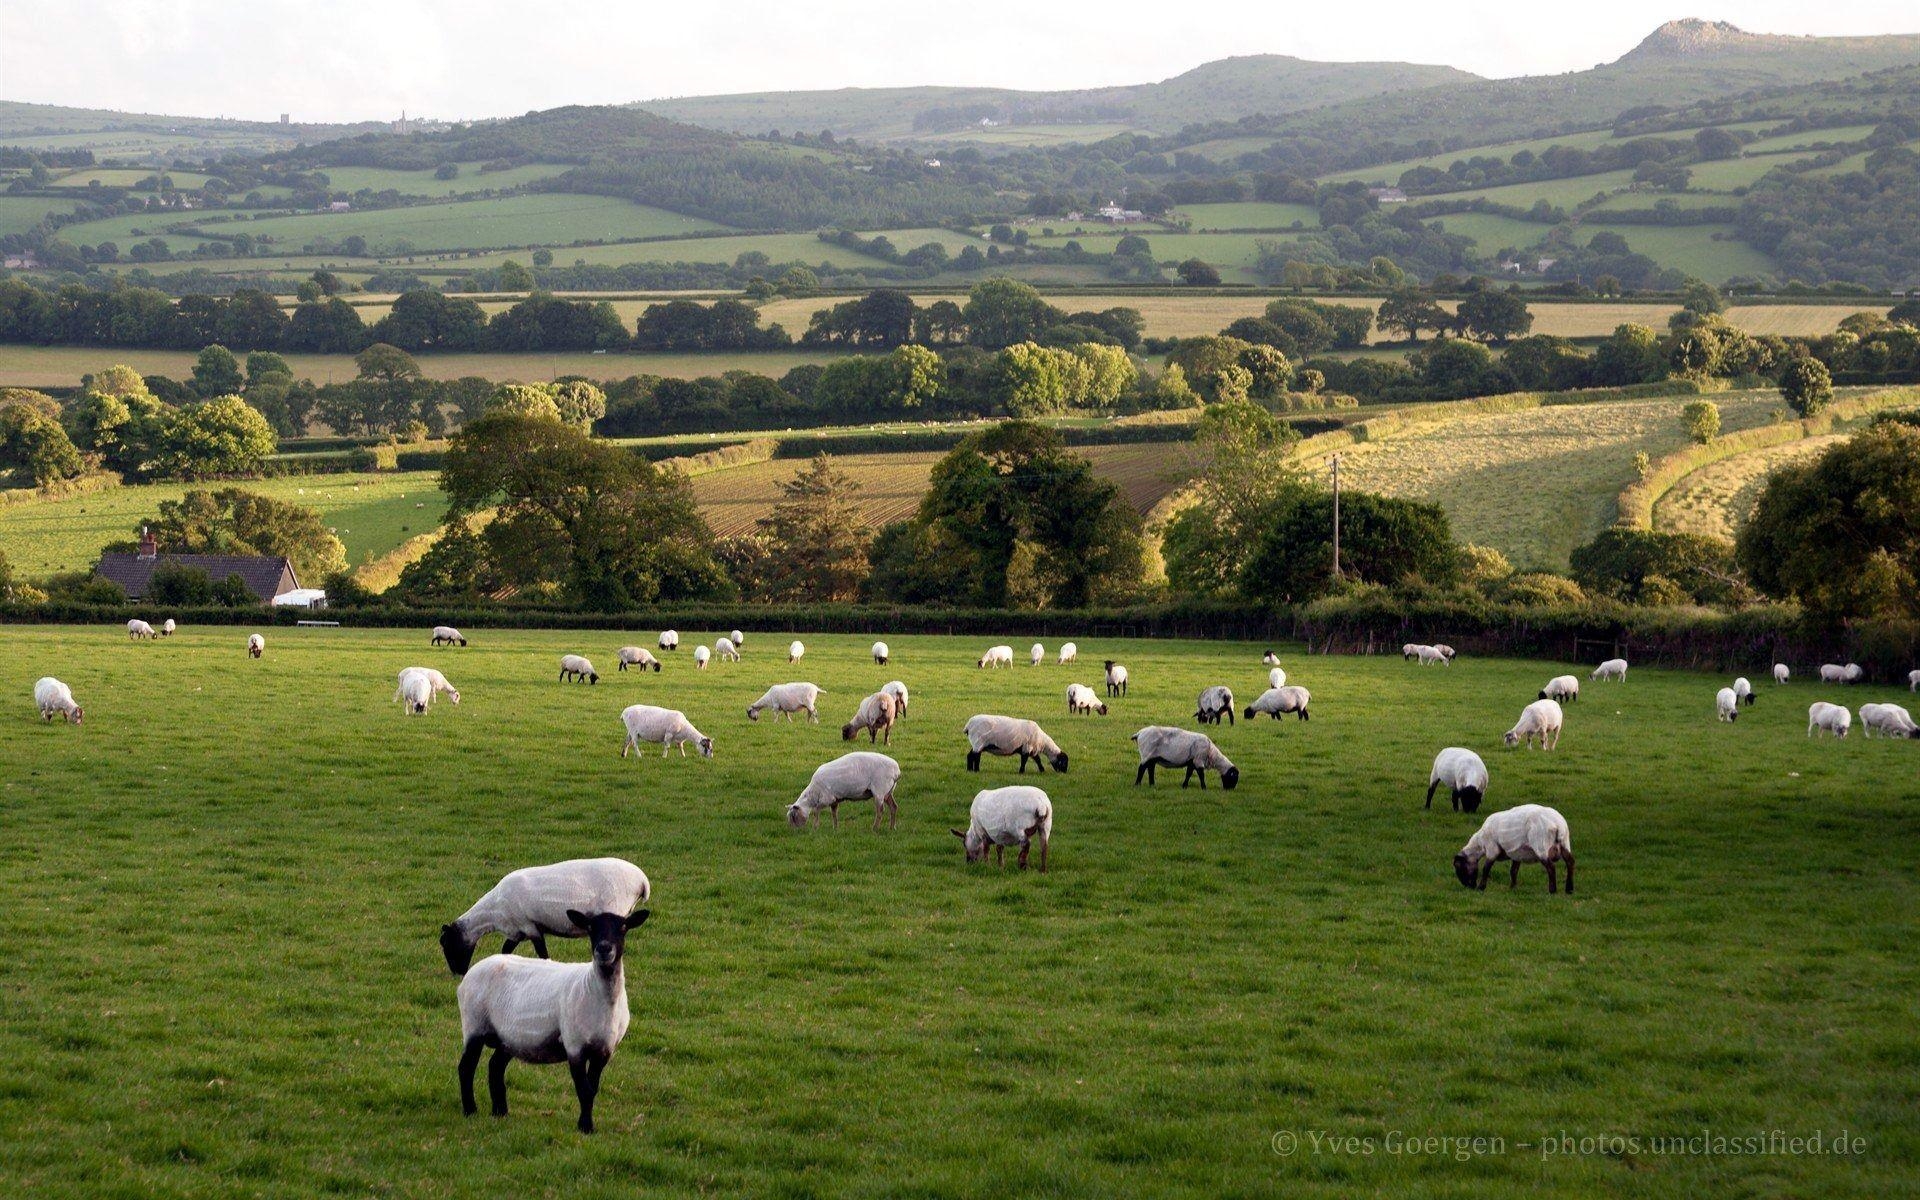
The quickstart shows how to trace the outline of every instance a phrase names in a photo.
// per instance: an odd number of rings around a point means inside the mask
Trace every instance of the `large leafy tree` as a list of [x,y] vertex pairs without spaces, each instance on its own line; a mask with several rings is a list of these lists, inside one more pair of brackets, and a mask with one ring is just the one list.
[[1308,487],[1288,453],[1298,434],[1258,406],[1244,402],[1212,405],[1202,416],[1186,466],[1196,481],[1191,500],[1168,524],[1162,544],[1169,582],[1177,591],[1206,595],[1226,593],[1236,588],[1242,569],[1270,512]]
[[[1432,583],[1450,583],[1460,571],[1460,556],[1444,511],[1437,505],[1355,491],[1341,493],[1341,578],[1391,585],[1413,576]],[[1240,589],[1247,596],[1274,604],[1306,601],[1334,588],[1332,569],[1332,493],[1314,490],[1274,508],[1241,572]]]
[[[156,516],[139,524],[151,529],[164,551],[174,553],[286,556],[301,578],[318,580],[346,566],[345,548],[316,510],[238,488],[188,491],[180,500],[161,501]],[[135,543],[125,542],[113,548],[130,550]]]

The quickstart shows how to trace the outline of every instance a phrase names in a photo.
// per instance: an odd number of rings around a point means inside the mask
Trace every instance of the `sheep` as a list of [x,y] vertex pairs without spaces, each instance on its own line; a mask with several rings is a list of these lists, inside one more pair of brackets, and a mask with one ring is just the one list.
[[1819,669],[1820,680],[1824,683],[1857,683],[1864,675],[1863,669],[1857,663],[1848,663],[1843,666],[1836,664],[1823,664]]
[[1422,667],[1436,664],[1445,666],[1450,665],[1451,659],[1436,646],[1422,646],[1417,648],[1417,656],[1419,663]]
[[1096,713],[1103,716],[1108,714],[1108,707],[1089,686],[1077,683],[1067,685],[1066,694],[1068,710],[1070,714],[1089,714]]
[[1517,747],[1524,741],[1528,749],[1532,749],[1535,737],[1539,738],[1541,750],[1551,750],[1557,746],[1563,722],[1563,713],[1560,705],[1552,699],[1538,699],[1524,708],[1516,725],[1504,735],[1505,744],[1510,748]]
[[567,918],[567,909],[628,913],[650,899],[650,881],[640,867],[617,857],[572,860],[510,871],[456,920],[441,927],[440,944],[451,973],[463,977],[470,967],[478,942],[487,934],[497,932],[505,935],[500,954],[512,954],[521,941],[530,941],[538,958],[549,958],[545,937],[583,937],[585,932]]
[[1078,648],[1076,643],[1068,642],[1061,646],[1057,660],[1060,665],[1064,665],[1073,662],[1077,659]]
[[630,645],[622,647],[617,652],[617,669],[624,673],[631,665],[643,671],[650,667],[656,673],[662,671],[662,664],[650,651],[642,647]]
[[1045,649],[1043,644],[1037,642],[1032,645],[1030,652],[1030,666],[1037,667],[1043,663],[1045,656]]
[[1920,669],[1912,670],[1908,673],[1909,687],[1910,693],[1920,691]]
[[256,659],[262,657],[266,641],[262,635],[256,633],[249,636],[247,646],[249,656]]
[[1245,718],[1251,720],[1263,713],[1276,720],[1285,713],[1296,713],[1298,719],[1304,721],[1310,720],[1309,706],[1310,696],[1308,689],[1295,685],[1284,685],[1271,688],[1265,692],[1244,710]]
[[694,647],[693,659],[696,669],[704,671],[712,657],[712,651],[705,644]]
[[903,720],[907,714],[909,697],[907,686],[903,682],[895,680],[886,684],[881,690],[891,695],[895,698],[898,717]]
[[681,757],[685,758],[685,746],[690,743],[696,745],[702,757],[713,758],[713,740],[698,731],[681,711],[636,703],[622,711],[621,720],[627,734],[621,753],[623,760],[631,752],[639,752],[639,743],[643,741],[663,745],[662,758],[666,757],[674,746],[679,746]]
[[805,828],[817,821],[817,812],[823,808],[828,810],[836,828],[838,804],[848,800],[872,799],[875,803],[874,830],[878,831],[883,814],[887,817],[889,829],[898,821],[895,793],[901,774],[900,764],[887,755],[870,751],[853,751],[818,767],[806,787],[786,810],[788,821],[796,828]]
[[402,700],[407,693],[407,682],[410,676],[422,676],[427,680],[431,696],[445,693],[454,705],[460,704],[460,694],[440,671],[432,668],[414,666],[402,669],[399,673],[399,684],[394,697],[395,702]]
[[1448,747],[1437,754],[1431,769],[1425,807],[1431,810],[1434,793],[1442,784],[1449,788],[1453,811],[1474,814],[1484,798],[1489,782],[1488,772],[1484,762],[1474,750],[1458,747]]
[[579,655],[569,654],[561,657],[560,664],[559,681],[567,681],[570,676],[574,682],[584,681],[590,684],[597,684],[598,675],[589,660]]
[[1050,798],[1042,789],[1031,786],[1014,785],[977,792],[970,806],[970,821],[968,830],[950,829],[962,842],[968,864],[984,861],[989,851],[993,851],[997,865],[1004,865],[1004,847],[1017,844],[1021,849],[1016,862],[1019,869],[1026,869],[1031,842],[1037,837],[1040,845],[1039,871],[1046,872],[1053,820]]
[[148,622],[136,618],[128,621],[126,626],[130,640],[157,639],[158,635],[154,629]]
[[737,648],[744,644],[744,634],[741,630],[735,629],[730,631],[729,638]]
[[1856,663],[1849,662],[1843,669],[1844,681],[1849,684],[1858,683],[1862,678],[1865,671]]
[[1419,657],[1422,651],[1432,648],[1421,644],[1408,643],[1402,645],[1403,660],[1411,661]]
[[1843,706],[1816,701],[1809,708],[1808,736],[1812,736],[1817,729],[1843,739],[1848,736],[1852,720],[1851,713]]
[[1280,661],[1275,651],[1270,649],[1265,652],[1262,661],[1262,665],[1266,665],[1270,667],[1277,667]]
[[759,712],[768,709],[785,715],[790,723],[794,712],[805,711],[810,723],[817,723],[817,698],[825,692],[810,682],[790,682],[772,686],[746,710],[749,719],[757,721]]
[[676,630],[669,629],[661,632],[657,640],[657,647],[663,651],[678,651],[680,636]]
[[1270,669],[1268,677],[1270,688],[1278,688],[1286,686],[1287,673],[1281,668],[1276,666]]
[[457,629],[447,626],[435,626],[432,631],[430,645],[437,646],[445,644],[451,644],[466,648],[469,642]]
[[733,642],[729,637],[721,637],[716,640],[714,647],[714,652],[721,661],[740,662],[740,656],[737,643]]
[[1013,651],[1010,645],[996,645],[984,652],[977,662],[976,667],[982,669],[991,668],[996,669],[1002,666],[1011,666],[1013,662]]
[[1744,677],[1738,677],[1733,681],[1732,689],[1740,703],[1750,707],[1755,701],[1755,695],[1750,681]]
[[1716,710],[1719,720],[1730,723],[1736,721],[1738,714],[1738,695],[1732,687],[1722,687],[1715,695]]
[[648,920],[649,909],[631,913],[567,911],[568,922],[584,930],[592,942],[592,962],[575,964],[505,955],[492,955],[464,976],[457,990],[463,1037],[459,1074],[463,1113],[474,1115],[473,1077],[483,1048],[493,1048],[488,1075],[493,1115],[507,1115],[505,1072],[510,1061],[569,1063],[579,1104],[578,1130],[586,1135],[594,1132],[593,1109],[603,1071],[628,1028],[630,1017],[625,988],[624,957],[626,934]]
[[1139,760],[1135,783],[1137,787],[1143,778],[1150,784],[1155,783],[1155,766],[1184,767],[1186,772],[1181,786],[1185,788],[1197,775],[1202,791],[1206,788],[1205,777],[1208,770],[1217,771],[1223,790],[1232,790],[1237,786],[1239,771],[1206,735],[1169,726],[1147,726],[1130,737],[1138,744]]
[[1883,736],[1913,738],[1920,730],[1904,707],[1896,704],[1869,704],[1860,705],[1859,714],[1862,725],[1863,737],[1870,737],[1877,729]]
[[1109,697],[1126,695],[1128,687],[1129,675],[1127,668],[1113,660],[1105,660],[1105,678],[1106,692]]
[[789,664],[797,663],[804,655],[805,648],[802,642],[798,640],[795,640],[790,643],[789,650]]
[[1580,687],[1577,677],[1572,675],[1563,675],[1552,678],[1538,693],[1538,699],[1550,699],[1563,703],[1571,703],[1578,700]]
[[36,682],[33,695],[36,706],[44,721],[50,722],[56,714],[60,715],[65,723],[77,725],[82,723],[83,709],[75,700],[68,685],[53,677],[43,677]]
[[851,721],[841,727],[843,740],[851,741],[863,730],[869,732],[871,743],[884,737],[885,743],[890,745],[892,727],[897,717],[896,703],[892,695],[884,691],[879,691],[863,699]]
[[1571,850],[1569,827],[1564,817],[1552,808],[1535,804],[1526,804],[1491,814],[1454,859],[1455,874],[1466,888],[1485,890],[1494,862],[1511,859],[1510,887],[1516,887],[1521,863],[1539,862],[1546,868],[1550,894],[1557,893],[1556,862],[1566,865],[1566,894],[1573,895],[1575,858]]
[[872,646],[870,652],[876,665],[885,665],[890,657],[890,648],[885,641],[875,641]]
[[171,637],[177,630],[175,619],[169,618],[163,621],[160,630],[160,636],[165,637]]
[[1040,773],[1044,773],[1049,763],[1060,773],[1066,773],[1069,765],[1068,755],[1034,721],[980,713],[970,718],[963,729],[970,746],[966,761],[967,770],[978,773],[983,753],[999,756],[1019,756],[1020,773],[1024,774],[1029,761],[1033,761]]
[[395,696],[403,702],[403,712],[409,715],[421,715],[427,712],[433,694],[432,683],[422,674],[403,673]]
[[1603,662],[1590,674],[1590,680],[1624,682],[1628,668],[1627,659],[1615,658]]
[[1443,644],[1434,644],[1431,648],[1440,654],[1442,658],[1448,662],[1452,661],[1456,655],[1456,651],[1451,646]]
[[1199,695],[1196,706],[1195,720],[1200,723],[1218,725],[1223,715],[1230,726],[1234,724],[1234,698],[1230,689],[1222,684],[1205,688]]
[[1776,684],[1783,685],[1787,683],[1791,673],[1789,667],[1783,663],[1775,663],[1771,671]]

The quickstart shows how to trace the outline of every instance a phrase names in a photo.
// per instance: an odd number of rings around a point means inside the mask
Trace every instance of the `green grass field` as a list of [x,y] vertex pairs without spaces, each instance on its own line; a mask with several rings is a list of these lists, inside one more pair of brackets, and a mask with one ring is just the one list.
[[1311,229],[1320,227],[1318,211],[1310,204],[1253,201],[1248,202],[1185,205],[1176,213],[1189,219],[1195,231],[1247,229],[1274,230],[1290,229],[1297,223]]
[[[1261,687],[1260,645],[1081,638],[1078,666],[977,672],[981,640],[890,636],[894,662],[872,666],[865,636],[809,635],[802,667],[780,660],[789,631],[748,628],[744,663],[603,676],[604,688],[556,684],[556,656],[584,651],[606,669],[626,634],[470,630],[470,649],[433,652],[419,630],[268,630],[265,658],[244,658],[245,629],[188,627],[168,643],[131,645],[118,628],[10,628],[0,650],[16,705],[1,749],[9,909],[22,930],[0,968],[4,1172],[16,1196],[659,1195],[1171,1197],[1556,1194],[1886,1196],[1907,1190],[1919,1127],[1913,746],[1804,738],[1808,700],[1907,699],[1904,689],[1769,687],[1733,726],[1712,719],[1713,677],[1637,667],[1626,685],[1590,685],[1555,753],[1500,750],[1499,735],[1559,664],[1467,659],[1437,671],[1386,659],[1282,657],[1314,695],[1312,722],[1242,723],[1215,736],[1243,773],[1237,791],[1132,787],[1135,728],[1188,721],[1201,686]],[[627,942],[632,1027],[606,1072],[593,1138],[579,1137],[565,1069],[514,1065],[507,1119],[459,1115],[455,986],[434,943],[438,928],[514,867],[603,853],[631,858],[652,876],[651,921]],[[1034,777],[1056,805],[1049,874],[964,864],[953,837],[975,789],[1019,781],[1007,759],[966,774],[959,726],[978,710],[1038,716],[1072,757],[1069,773]],[[1543,801],[1567,815],[1579,864],[1576,894],[1549,896],[1537,866],[1480,894],[1459,887],[1449,863],[1479,819],[1421,805],[1431,755],[1446,744],[1477,748],[1493,772],[1486,811]],[[834,729],[865,692],[894,677],[915,695],[889,751],[903,766],[898,827],[876,835],[855,805],[840,827],[794,833],[781,816],[815,765],[846,750]],[[715,758],[620,760],[618,711],[636,700],[681,707],[716,743]],[[1661,1153],[1652,1138],[1849,1131],[1851,1154]],[[826,687],[821,725],[746,722],[742,708],[769,683],[797,676]],[[395,671],[416,662],[442,666],[465,701],[408,719],[390,701]],[[1066,716],[1064,684],[1097,680],[1102,657],[1128,662],[1135,686],[1107,718]],[[88,714],[81,728],[41,725],[26,706],[29,681],[48,672],[70,682]],[[1407,1137],[1493,1138],[1478,1151],[1404,1153]],[[1372,1150],[1331,1148],[1327,1136],[1372,1139]],[[555,941],[556,958],[583,961],[579,942]],[[1637,1138],[1631,1151],[1578,1142]]]
[[50,186],[61,188],[87,188],[96,181],[103,187],[130,187],[144,180],[163,175],[171,179],[177,190],[196,190],[201,188],[213,177],[206,174],[181,171],[161,170],[94,168],[73,171],[59,175],[51,181]]
[[32,230],[50,213],[66,213],[74,211],[78,206],[75,201],[29,196],[0,196],[0,236],[26,233]]
[[1713,192],[1729,192],[1750,186],[1769,171],[1808,158],[1809,154],[1792,152],[1759,154],[1749,151],[1745,156],[1690,165],[1689,185],[1691,189]]
[[1495,213],[1463,212],[1434,218],[1426,224],[1441,227],[1445,232],[1465,236],[1475,241],[1482,253],[1492,256],[1505,248],[1521,249],[1532,246],[1544,239],[1554,226],[1519,219]]
[[1621,227],[1615,230],[1625,237],[1631,249],[1651,257],[1662,265],[1713,283],[1722,283],[1733,277],[1771,274],[1776,268],[1772,259],[1761,251],[1733,237],[1732,226],[1701,225],[1672,227],[1654,226]]
[[490,189],[502,190],[558,175],[569,169],[566,165],[546,163],[528,164],[498,171],[486,172],[479,169],[482,163],[459,163],[460,173],[452,180],[436,180],[434,170],[410,171],[375,167],[335,166],[321,169],[333,191],[357,192],[364,189],[377,192],[390,189],[411,196],[442,197],[469,194]]

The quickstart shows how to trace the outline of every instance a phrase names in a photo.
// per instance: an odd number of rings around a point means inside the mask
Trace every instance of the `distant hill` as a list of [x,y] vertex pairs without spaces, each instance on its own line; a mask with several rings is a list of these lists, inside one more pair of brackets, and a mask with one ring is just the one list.
[[1333,103],[1478,79],[1456,68],[1402,63],[1325,63],[1278,55],[1254,55],[1215,61],[1158,83],[1063,91],[1028,91],[988,88],[922,87],[755,93],[649,101],[636,106],[680,121],[743,134],[830,130],[837,136],[886,141],[938,137],[991,120],[1001,125],[1062,125],[1121,126],[1166,134],[1198,121],[1229,121],[1253,114],[1285,114]]
[[127,112],[0,100],[0,144],[53,149],[90,149],[101,157],[158,164],[176,158],[215,158],[234,153],[270,153],[308,141],[336,139],[387,127],[385,123],[337,124],[288,124]]

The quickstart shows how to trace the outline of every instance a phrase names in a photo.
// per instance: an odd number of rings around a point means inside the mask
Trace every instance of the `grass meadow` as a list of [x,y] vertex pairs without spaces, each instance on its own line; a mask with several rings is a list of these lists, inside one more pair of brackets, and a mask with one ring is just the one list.
[[1770,475],[1784,467],[1804,464],[1851,436],[1852,431],[1815,436],[1783,445],[1758,449],[1710,463],[1690,473],[1656,501],[1654,515],[1656,528],[1670,532],[1702,534],[1732,540],[1750,518]]
[[[972,664],[987,638],[890,637],[895,661],[873,666],[865,637],[809,635],[800,667],[781,659],[789,631],[748,628],[744,662],[693,672],[683,651],[659,675],[611,673],[614,647],[652,634],[469,631],[470,649],[431,651],[419,630],[267,630],[266,657],[247,660],[244,628],[187,628],[167,643],[130,644],[117,627],[0,629],[0,670],[13,697],[0,750],[12,947],[0,964],[0,1184],[17,1196],[634,1195],[1189,1197],[1556,1194],[1885,1196],[1910,1191],[1920,1128],[1914,745],[1804,738],[1807,701],[1894,699],[1893,689],[1769,685],[1732,726],[1713,720],[1714,677],[1640,668],[1573,705],[1557,752],[1502,751],[1498,736],[1559,664],[1471,659],[1428,670],[1387,658],[1311,658],[1281,646],[1289,676],[1315,693],[1311,722],[1243,722],[1216,735],[1243,774],[1237,791],[1133,787],[1132,731],[1152,722],[1187,724],[1199,688],[1224,681],[1249,698],[1265,680],[1258,644],[1082,639],[1079,664],[981,673]],[[506,1120],[459,1115],[457,1003],[435,934],[510,868],[600,853],[631,858],[651,874],[653,919],[627,943],[632,1026],[606,1073],[593,1137],[578,1136],[566,1070],[515,1064]],[[966,865],[952,836],[975,789],[1018,780],[1008,759],[966,774],[960,725],[981,710],[1039,717],[1071,756],[1070,772],[1036,777],[1056,804],[1050,873]],[[1457,885],[1449,861],[1481,819],[1421,806],[1431,755],[1447,744],[1477,748],[1493,771],[1486,811],[1544,801],[1567,815],[1579,864],[1576,894],[1549,896],[1538,867],[1477,894]],[[835,729],[864,693],[896,677],[914,694],[890,751],[904,767],[898,828],[876,834],[855,805],[840,826],[796,834],[781,815],[816,765],[846,750]],[[619,759],[619,709],[640,700],[680,707],[716,742],[716,757]],[[1770,1132],[1860,1139],[1847,1154],[1661,1153],[1652,1138]],[[748,723],[743,707],[768,684],[794,677],[825,687],[821,724]],[[1068,718],[1061,692],[1109,656],[1131,666],[1135,687],[1106,717]],[[396,670],[418,662],[443,668],[465,699],[408,719],[390,701]],[[84,726],[41,725],[26,700],[33,678],[61,676],[88,709]],[[558,654],[584,651],[608,672],[597,687],[554,682]],[[1404,1152],[1408,1137],[1491,1138],[1479,1150]],[[579,942],[555,941],[557,958],[584,961]]]

